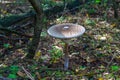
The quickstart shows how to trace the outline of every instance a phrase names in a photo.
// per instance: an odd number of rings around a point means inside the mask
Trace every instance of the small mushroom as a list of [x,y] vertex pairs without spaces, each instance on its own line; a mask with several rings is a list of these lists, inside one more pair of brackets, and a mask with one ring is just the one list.
[[67,70],[69,65],[69,57],[68,46],[69,42],[66,40],[70,40],[71,38],[75,38],[80,36],[85,32],[85,28],[83,26],[75,24],[69,23],[62,23],[64,24],[60,24],[52,26],[47,30],[49,31],[47,31],[49,35],[55,38],[57,38],[63,40],[65,43],[65,47],[64,45],[65,49],[64,51],[65,53],[65,58],[64,69]]

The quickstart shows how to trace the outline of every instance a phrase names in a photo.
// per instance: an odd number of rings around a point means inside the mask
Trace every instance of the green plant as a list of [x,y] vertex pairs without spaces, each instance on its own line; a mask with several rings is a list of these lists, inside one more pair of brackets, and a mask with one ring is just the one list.
[[52,50],[49,50],[49,52],[51,56],[51,61],[55,63],[57,60],[63,56],[63,51],[61,50],[62,49],[57,46],[52,46]]
[[8,43],[6,43],[2,45],[4,46],[2,47],[6,48],[10,48],[10,44]]
[[111,67],[112,71],[118,71],[119,70],[119,66],[115,65],[112,65]]
[[88,8],[88,14],[93,14],[97,12],[94,8],[90,8],[89,10]]
[[95,21],[88,18],[89,19],[86,19],[84,23],[87,25],[94,26],[96,25]]
[[95,0],[95,4],[96,2],[97,4],[101,2],[101,0]]

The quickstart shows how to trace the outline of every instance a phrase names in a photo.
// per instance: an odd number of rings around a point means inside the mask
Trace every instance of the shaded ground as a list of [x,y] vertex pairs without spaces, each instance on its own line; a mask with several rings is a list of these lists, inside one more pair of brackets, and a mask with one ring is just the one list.
[[[40,53],[39,50],[36,54],[36,55],[35,59],[27,59],[24,57],[27,53],[26,49],[26,45],[30,43],[27,41],[25,41],[26,37],[21,37],[11,34],[13,35],[9,35],[6,37],[14,37],[12,38],[16,40],[9,39],[11,40],[6,39],[8,38],[0,37],[0,41],[1,46],[0,51],[1,56],[0,61],[0,77],[1,79],[6,78],[10,78],[23,80],[28,80],[28,78],[33,77],[31,76],[35,77],[35,80],[49,80],[53,79],[58,80],[88,80],[86,79],[93,80],[114,80],[112,79],[119,80],[120,78],[120,40],[120,26],[117,20],[113,18],[113,14],[107,13],[112,16],[105,17],[98,14],[96,14],[90,15],[86,12],[82,12],[82,10],[76,13],[77,14],[72,15],[69,13],[65,14],[59,18],[55,19],[57,20],[48,21],[48,26],[55,24],[67,22],[76,23],[84,26],[86,30],[85,34],[79,38],[71,40],[72,44],[69,45],[70,61],[69,69],[70,70],[66,71],[63,70],[64,58],[63,54],[64,44],[61,40],[55,39],[47,35],[46,30],[48,29],[43,29],[41,41],[39,47]],[[16,41],[17,38],[21,38],[17,40]],[[30,31],[27,28],[28,32]],[[23,40],[20,39],[23,38]],[[31,40],[30,38],[29,41]],[[84,7],[83,10],[84,11]]]

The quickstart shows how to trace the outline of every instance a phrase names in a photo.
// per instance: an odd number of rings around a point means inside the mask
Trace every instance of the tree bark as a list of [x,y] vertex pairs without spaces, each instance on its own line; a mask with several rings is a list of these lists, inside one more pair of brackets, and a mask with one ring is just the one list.
[[112,0],[113,4],[114,14],[114,16],[117,20],[118,16],[118,13],[117,8],[118,10],[118,5],[116,1],[117,0]]
[[40,39],[40,35],[42,30],[43,22],[44,24],[43,20],[44,16],[43,12],[42,8],[43,9],[40,2],[37,0],[27,0],[30,2],[34,9],[36,13],[35,22],[34,30],[34,34],[33,38],[31,42],[28,46],[28,52],[29,52],[27,56],[27,58],[33,58],[38,47]]

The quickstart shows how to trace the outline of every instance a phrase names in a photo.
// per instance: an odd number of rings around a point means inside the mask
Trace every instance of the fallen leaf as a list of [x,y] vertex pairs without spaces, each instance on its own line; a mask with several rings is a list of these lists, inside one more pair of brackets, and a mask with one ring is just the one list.
[[39,72],[36,72],[36,73],[38,80],[41,80],[41,76],[40,76]]
[[35,54],[34,58],[37,62],[41,56],[41,51],[39,49]]
[[116,27],[116,23],[114,23],[110,25],[113,27]]
[[18,76],[23,77],[25,77],[25,74],[23,72],[19,71],[17,72]]
[[103,78],[99,78],[98,80],[105,80]]

